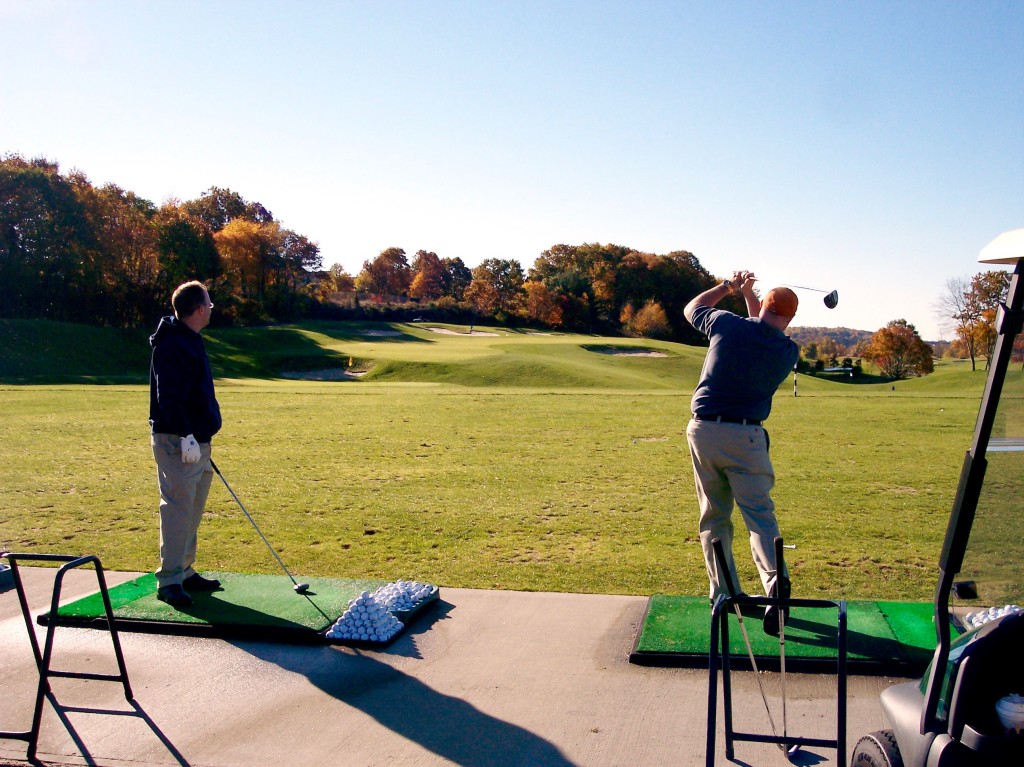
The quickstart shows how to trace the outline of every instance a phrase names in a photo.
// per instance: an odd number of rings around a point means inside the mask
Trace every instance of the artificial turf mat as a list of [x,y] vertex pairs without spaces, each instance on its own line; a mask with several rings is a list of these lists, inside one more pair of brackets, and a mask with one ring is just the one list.
[[[323,634],[347,609],[350,600],[365,591],[372,592],[389,581],[324,578],[306,578],[309,588],[305,594],[296,594],[289,579],[279,576],[219,572],[204,574],[221,580],[222,590],[210,592],[191,592],[193,605],[180,611],[156,599],[157,583],[155,576],[151,573],[110,588],[108,592],[118,630],[160,633],[307,642],[325,642]],[[98,592],[58,608],[57,624],[106,628],[105,612],[101,596]],[[415,609],[407,613],[396,613],[396,617],[406,624],[419,610]],[[49,613],[39,616],[39,622],[44,625],[50,620]]]
[[[933,654],[936,643],[933,603],[847,601],[847,670],[854,673],[917,676],[923,673]],[[655,595],[650,598],[630,656],[630,662],[642,665],[708,667],[711,611],[706,597]],[[785,625],[787,671],[834,672],[836,668],[838,610],[795,607]],[[763,607],[744,614],[744,621],[758,667],[764,669],[779,668],[779,638],[764,634],[761,617]],[[749,668],[746,646],[736,616],[729,612],[730,664],[738,668]]]

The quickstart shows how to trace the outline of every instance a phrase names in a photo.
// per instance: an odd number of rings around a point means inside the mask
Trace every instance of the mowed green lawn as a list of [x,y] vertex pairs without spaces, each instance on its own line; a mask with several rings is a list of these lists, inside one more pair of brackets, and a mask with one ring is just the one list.
[[[685,437],[689,400],[705,350],[671,343],[477,328],[410,324],[312,323],[298,326],[208,332],[225,426],[214,442],[214,458],[251,514],[297,576],[412,578],[452,587],[637,594],[706,592],[706,577],[696,531],[697,509]],[[851,385],[800,376],[797,398],[788,379],[780,389],[769,425],[778,479],[775,495],[797,595],[932,599],[937,560],[964,452],[969,447],[985,375],[953,362],[925,379],[888,384]],[[157,524],[155,471],[149,446],[146,336],[39,323],[1,322],[0,331],[0,548],[21,551],[98,554],[107,568],[150,571],[156,566]],[[203,569],[274,573],[280,569],[219,480],[215,480],[199,540]],[[741,532],[735,549],[747,590],[756,590],[756,577]],[[284,372],[336,377],[349,363],[363,378],[314,382],[282,378]],[[1020,370],[1011,372],[1005,396],[1024,396]]]

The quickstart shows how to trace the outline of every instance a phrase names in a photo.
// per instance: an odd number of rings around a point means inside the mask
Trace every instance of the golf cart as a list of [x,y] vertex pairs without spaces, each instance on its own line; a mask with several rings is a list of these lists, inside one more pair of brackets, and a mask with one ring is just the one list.
[[868,734],[855,745],[851,767],[940,767],[1024,765],[1024,614],[1016,605],[1024,603],[1024,400],[1019,393],[1000,398],[1015,342],[1021,334],[1024,317],[1024,228],[997,237],[980,254],[981,263],[1011,265],[1014,269],[1005,301],[999,308],[995,322],[997,337],[970,450],[965,456],[939,562],[940,570],[935,599],[937,645],[930,665],[921,681],[896,685],[883,691],[880,702],[892,729]]

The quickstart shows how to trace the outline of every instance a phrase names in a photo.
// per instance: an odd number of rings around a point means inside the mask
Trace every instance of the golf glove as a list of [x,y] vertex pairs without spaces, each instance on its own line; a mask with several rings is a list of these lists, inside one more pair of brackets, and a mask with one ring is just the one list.
[[181,446],[182,462],[186,464],[190,464],[199,462],[201,458],[201,448],[194,435],[190,435],[180,438]]

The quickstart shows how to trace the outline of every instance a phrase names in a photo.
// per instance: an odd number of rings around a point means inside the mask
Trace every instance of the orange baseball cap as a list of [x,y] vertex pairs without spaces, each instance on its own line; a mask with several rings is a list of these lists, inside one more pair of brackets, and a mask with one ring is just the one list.
[[763,308],[777,315],[790,318],[794,317],[797,311],[798,305],[798,298],[794,291],[785,287],[776,287],[769,291],[763,302]]

